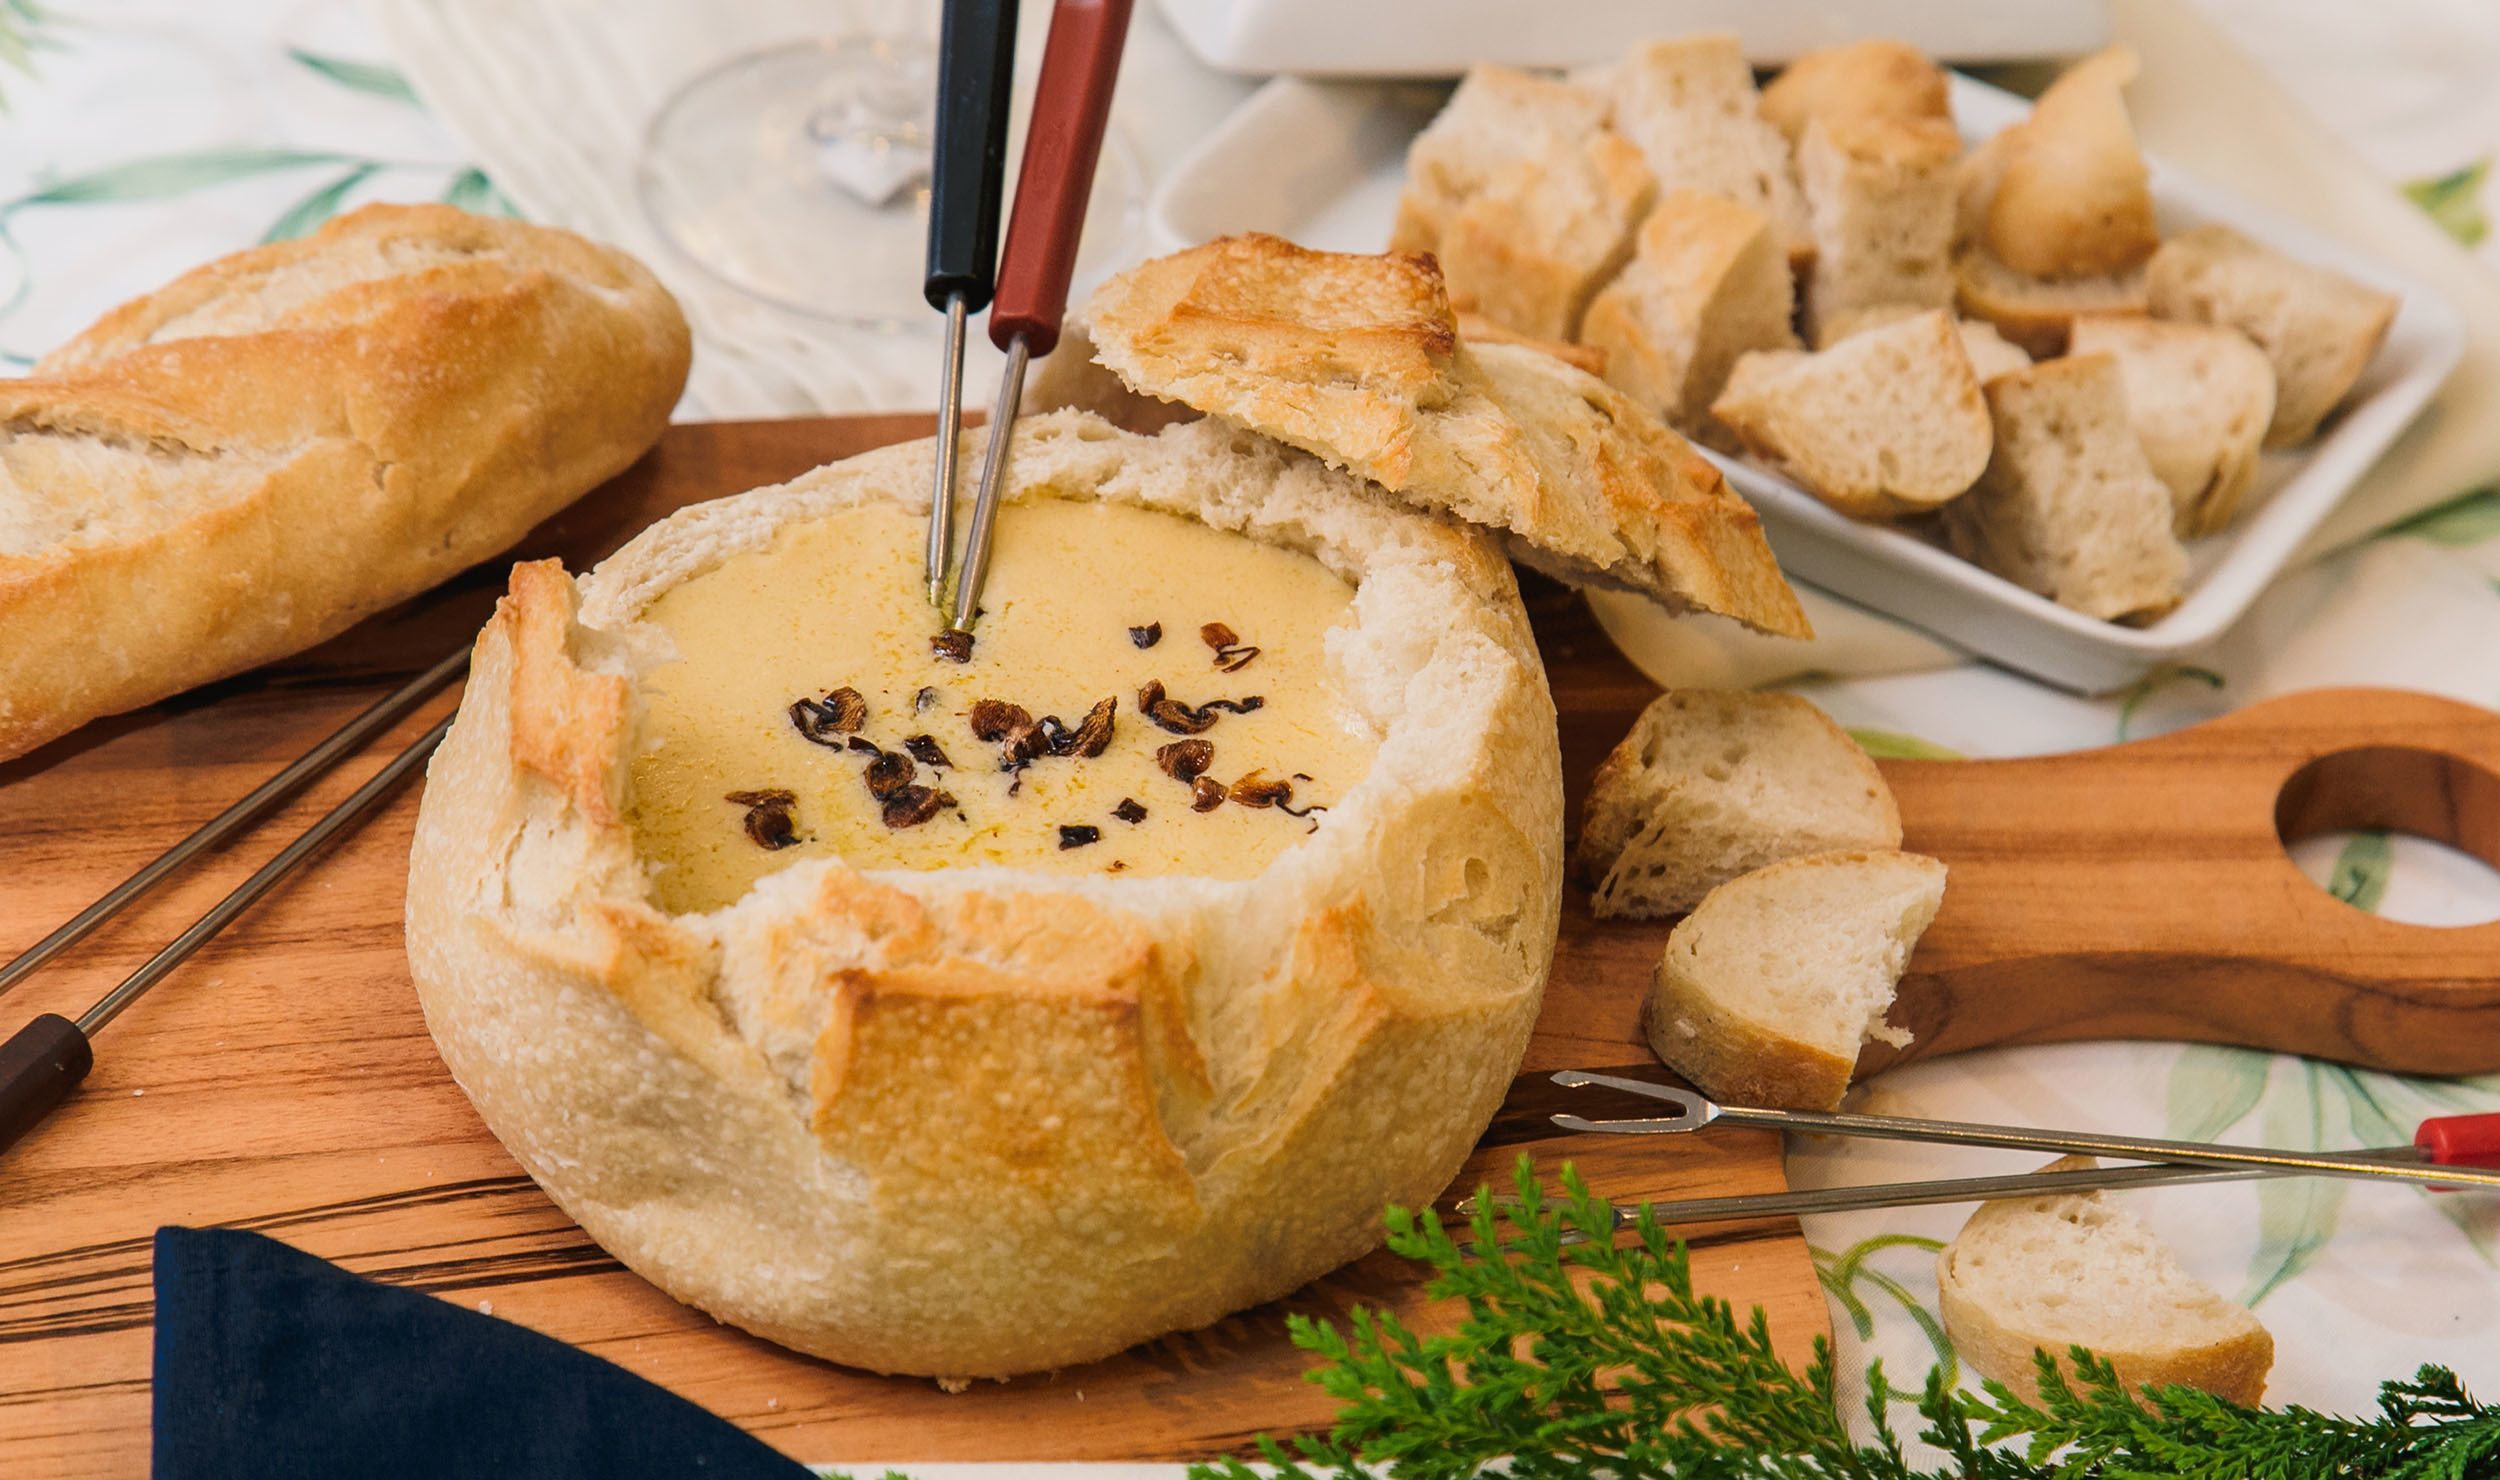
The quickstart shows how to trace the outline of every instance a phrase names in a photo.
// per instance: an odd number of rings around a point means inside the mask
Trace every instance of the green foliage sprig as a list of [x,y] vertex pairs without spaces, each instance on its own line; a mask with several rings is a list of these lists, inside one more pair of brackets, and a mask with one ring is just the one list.
[[[1464,1245],[1432,1214],[1391,1213],[1389,1248],[1432,1267],[1431,1295],[1466,1302],[1456,1333],[1423,1339],[1389,1313],[1357,1309],[1346,1329],[1296,1316],[1292,1339],[1325,1360],[1311,1376],[1343,1406],[1326,1438],[1260,1442],[1267,1464],[1284,1480],[1472,1477],[1492,1466],[1512,1477],[1608,1476],[1618,1480],[2154,1480],[2158,1476],[2211,1480],[2500,1480],[2500,1411],[2475,1402],[2447,1369],[2425,1366],[2411,1381],[2384,1383],[2377,1416],[2352,1420],[2298,1408],[2253,1409],[2177,1386],[2129,1394],[2111,1365],[2076,1347],[2072,1377],[2040,1353],[2041,1393],[2035,1402],[1992,1380],[1983,1395],[1959,1392],[1938,1368],[1914,1400],[1923,1440],[1946,1455],[1943,1469],[1918,1468],[1886,1416],[1895,1393],[1873,1367],[1868,1405],[1875,1442],[1857,1442],[1840,1418],[1833,1351],[1819,1338],[1807,1371],[1796,1374],[1775,1353],[1761,1309],[1741,1319],[1728,1302],[1694,1291],[1687,1251],[1642,1208],[1630,1243],[1616,1244],[1613,1212],[1566,1166],[1560,1199],[1547,1199],[1523,1157],[1516,1204],[1481,1197]],[[1198,1480],[1255,1480],[1261,1470],[1232,1459],[1192,1470]]]

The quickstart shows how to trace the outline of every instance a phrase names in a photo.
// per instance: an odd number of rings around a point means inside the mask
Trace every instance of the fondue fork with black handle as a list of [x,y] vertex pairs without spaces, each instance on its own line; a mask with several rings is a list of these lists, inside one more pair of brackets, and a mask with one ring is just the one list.
[[994,292],[1007,120],[1009,112],[1018,7],[1014,0],[946,0],[941,30],[924,293],[931,306],[946,314],[933,490],[924,560],[929,603],[943,612],[952,547],[962,404],[962,381],[968,316],[989,306]]
[[1046,45],[987,327],[990,338],[1007,356],[948,625],[957,652],[967,652],[990,559],[1012,434],[1029,360],[1056,347],[1130,15],[1132,0],[1057,0]]

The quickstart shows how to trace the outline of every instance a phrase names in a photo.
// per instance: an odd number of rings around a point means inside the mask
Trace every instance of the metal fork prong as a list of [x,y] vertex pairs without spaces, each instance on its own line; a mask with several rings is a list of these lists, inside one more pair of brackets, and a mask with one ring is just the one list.
[[1672,1107],[1678,1119],[1685,1122],[1679,1129],[1698,1129],[1717,1117],[1720,1107],[1697,1092],[1662,1084],[1581,1070],[1564,1070],[1550,1076],[1553,1083],[1568,1088],[1596,1086],[1620,1090],[1663,1102]]
[[1639,1119],[1592,1120],[1570,1114],[1555,1114],[1549,1118],[1554,1125],[1568,1131],[1636,1135],[1683,1134],[1699,1129],[1699,1124],[1686,1116]]

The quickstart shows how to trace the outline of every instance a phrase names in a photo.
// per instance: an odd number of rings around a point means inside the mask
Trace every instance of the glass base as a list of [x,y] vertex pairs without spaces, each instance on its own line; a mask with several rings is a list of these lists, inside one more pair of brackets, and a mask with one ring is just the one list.
[[[862,327],[940,329],[943,322],[923,298],[935,48],[918,36],[861,33],[781,45],[731,59],[695,77],[659,108],[647,128],[636,180],[642,208],[654,227],[677,251],[731,287],[775,305],[828,320]],[[1143,186],[1133,156],[1114,131],[1098,167],[1071,301],[1134,251]],[[1019,86],[1012,100],[1006,201],[1011,204],[1030,90]]]

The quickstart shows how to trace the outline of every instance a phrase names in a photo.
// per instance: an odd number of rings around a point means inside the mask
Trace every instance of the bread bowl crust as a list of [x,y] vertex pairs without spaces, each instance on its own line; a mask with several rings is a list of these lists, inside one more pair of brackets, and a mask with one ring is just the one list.
[[[84,724],[308,647],[500,550],[585,491],[621,471],[658,437],[686,379],[691,340],[675,302],[637,262],[568,234],[437,206],[374,206],[334,221],[312,237],[236,253],[116,310],[39,363],[32,378],[0,383],[0,425],[104,448],[147,448],[174,478],[210,489],[182,511],[128,516],[133,528],[0,554],[0,761]],[[440,259],[289,300],[290,273],[317,274],[346,254],[399,252]],[[186,326],[185,316],[223,309],[218,326]]]
[[662,592],[791,523],[868,500],[924,509],[932,444],[907,444],[673,516],[577,583],[551,567],[524,567],[483,635],[461,717],[432,765],[412,858],[407,919],[412,972],[444,1057],[490,1126],[552,1197],[625,1262],[679,1298],[783,1344],[862,1368],[953,1377],[1000,1376],[1086,1361],[1283,1293],[1377,1244],[1384,1204],[1430,1199],[1457,1169],[1515,1073],[1539,1004],[1560,912],[1560,784],[1552,705],[1508,568],[1483,534],[1403,507],[1297,452],[1210,420],[1137,437],[1077,411],[1023,418],[1016,429],[1008,496],[1098,498],[1166,509],[1311,554],[1358,585],[1354,626],[1330,634],[1330,666],[1379,735],[1375,764],[1314,833],[1251,880],[1066,878],[999,869],[863,873],[829,857],[795,863],[722,911],[677,917],[656,909],[626,821],[639,611]]

